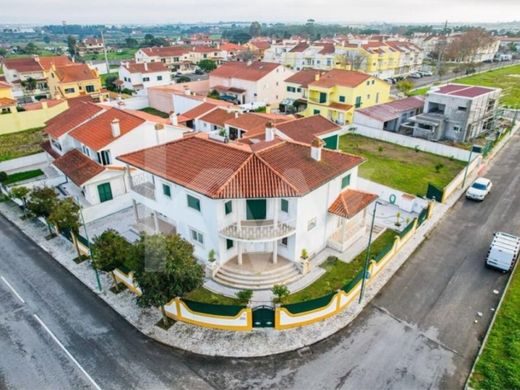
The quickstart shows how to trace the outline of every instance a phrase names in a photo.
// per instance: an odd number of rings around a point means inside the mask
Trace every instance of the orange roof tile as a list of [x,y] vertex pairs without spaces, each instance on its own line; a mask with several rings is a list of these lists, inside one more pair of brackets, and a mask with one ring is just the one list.
[[49,140],[47,140],[41,144],[42,149],[55,159],[56,159],[60,157],[60,154],[53,149]]
[[352,189],[344,189],[338,197],[328,209],[330,213],[338,215],[345,218],[351,218],[367,207],[371,203],[377,199],[377,195]]
[[88,102],[78,102],[70,107],[70,108],[51,119],[46,122],[45,132],[53,138],[56,139],[73,129],[102,111],[103,111],[103,108]]
[[4,98],[0,98],[0,107],[7,107],[16,106],[17,102],[15,99],[8,98],[2,97]]
[[165,72],[169,72],[169,68],[165,63],[161,62],[139,63],[133,61],[120,64],[127,69],[131,73],[146,73]]
[[276,125],[276,128],[293,140],[309,144],[318,136],[342,129],[340,126],[320,115],[315,115],[308,117],[302,118],[281,123]]
[[141,48],[140,50],[148,56],[168,57],[172,57],[181,56],[189,52],[186,47],[176,46],[168,46],[166,47],[153,47]]
[[229,112],[224,109],[216,109],[211,111],[198,119],[202,121],[206,122],[222,127],[224,127],[228,120],[233,119],[237,113],[233,112]]
[[82,153],[78,149],[74,149],[53,161],[53,165],[57,167],[61,172],[77,185],[81,186],[89,180],[101,173],[105,170],[105,168]]
[[285,82],[290,83],[298,84],[304,87],[305,88],[307,87],[309,83],[314,82],[317,74],[322,74],[326,72],[314,69],[304,69],[294,74],[285,80]]
[[73,64],[68,66],[57,67],[55,72],[59,80],[64,83],[83,81],[87,80],[98,79],[97,73],[86,64]]
[[280,64],[259,61],[250,63],[234,61],[236,62],[228,62],[222,65],[210,73],[209,77],[229,78],[233,78],[252,81],[258,81],[276,69]]
[[333,69],[322,75],[318,81],[313,81],[308,85],[319,87],[330,88],[334,86],[339,85],[349,87],[355,87],[359,85],[371,77],[370,75],[361,72],[336,69]]
[[66,66],[69,65],[74,64],[68,57],[63,55],[64,56],[50,56],[38,57],[37,61],[38,60],[43,69],[48,70],[54,65],[56,67]]
[[206,102],[202,102],[204,103],[198,105],[190,110],[187,111],[182,114],[186,119],[187,120],[192,120],[202,116],[216,109],[217,107],[216,105],[211,103]]
[[6,58],[3,63],[6,68],[15,70],[20,73],[27,72],[39,72],[43,71],[42,66],[32,57],[23,57],[21,58]]
[[9,89],[13,87],[8,83],[0,80],[0,88],[4,89],[8,88]]

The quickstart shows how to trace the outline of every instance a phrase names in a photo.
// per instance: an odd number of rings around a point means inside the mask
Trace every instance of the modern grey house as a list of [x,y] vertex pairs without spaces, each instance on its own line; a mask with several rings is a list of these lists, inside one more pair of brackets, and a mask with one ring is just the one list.
[[447,139],[459,142],[467,142],[492,129],[501,89],[455,84],[449,84],[432,90],[427,94],[423,112],[409,119],[410,125],[413,129],[413,136],[435,141]]

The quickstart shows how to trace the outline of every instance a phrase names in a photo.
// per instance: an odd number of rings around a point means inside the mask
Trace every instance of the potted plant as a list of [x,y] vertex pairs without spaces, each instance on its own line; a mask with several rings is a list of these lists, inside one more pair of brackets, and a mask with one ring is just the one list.
[[212,248],[208,253],[208,262],[206,268],[206,276],[209,277],[213,277],[216,270],[216,251]]
[[302,249],[300,257],[301,258],[302,272],[303,275],[307,274],[311,269],[310,265],[309,256],[307,251],[304,247],[304,249]]

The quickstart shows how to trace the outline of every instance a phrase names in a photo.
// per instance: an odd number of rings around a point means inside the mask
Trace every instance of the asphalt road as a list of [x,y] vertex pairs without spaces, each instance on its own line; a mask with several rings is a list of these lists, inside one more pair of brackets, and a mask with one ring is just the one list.
[[0,221],[0,346],[0,388],[27,389],[95,388],[111,389],[126,388],[146,389],[167,388],[197,389],[201,388],[344,389],[456,389],[462,387],[499,298],[494,289],[502,291],[508,276],[486,269],[483,264],[492,233],[497,229],[520,234],[519,182],[520,136],[517,135],[498,157],[486,176],[493,180],[494,188],[488,199],[481,203],[460,200],[442,222],[357,319],[338,334],[305,350],[261,359],[225,359],[200,357],[174,350],[148,339],[135,330],[65,270],[2,217]]

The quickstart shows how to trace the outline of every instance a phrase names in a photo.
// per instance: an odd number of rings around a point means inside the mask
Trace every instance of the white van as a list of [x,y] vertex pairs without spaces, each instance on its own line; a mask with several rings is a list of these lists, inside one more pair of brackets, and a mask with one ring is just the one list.
[[496,232],[490,247],[486,261],[486,265],[506,272],[512,270],[516,260],[520,251],[520,237],[501,232]]

